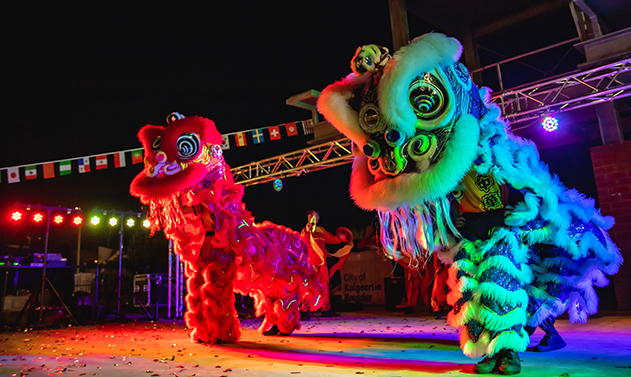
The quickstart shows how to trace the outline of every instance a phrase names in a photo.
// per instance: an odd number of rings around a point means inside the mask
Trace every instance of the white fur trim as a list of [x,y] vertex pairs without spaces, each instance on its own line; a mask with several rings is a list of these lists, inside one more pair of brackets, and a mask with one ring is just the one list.
[[469,170],[477,153],[477,144],[471,142],[478,139],[479,135],[478,120],[468,114],[461,117],[459,121],[454,125],[452,138],[445,148],[441,158],[425,172],[404,174],[391,179],[385,179],[375,183],[372,175],[368,170],[366,157],[356,157],[353,164],[350,191],[352,197],[357,205],[364,209],[376,209],[384,212],[392,210],[404,204],[417,203],[422,201],[444,196],[454,190]]
[[337,82],[326,87],[322,92],[317,102],[318,111],[336,128],[361,148],[368,139],[368,135],[360,128],[358,120],[358,113],[351,108],[348,101],[351,99],[354,90],[365,85],[371,79],[370,75],[357,76],[353,72],[341,81]]

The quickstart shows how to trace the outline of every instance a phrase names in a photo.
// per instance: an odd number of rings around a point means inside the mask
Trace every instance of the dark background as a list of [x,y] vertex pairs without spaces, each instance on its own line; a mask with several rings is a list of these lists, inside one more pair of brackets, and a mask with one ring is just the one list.
[[[175,3],[145,2],[83,2],[71,6],[52,3],[14,3],[3,7],[0,44],[0,105],[1,111],[0,168],[107,153],[140,146],[135,133],[146,124],[165,124],[164,118],[172,111],[211,118],[223,134],[311,118],[310,112],[286,105],[285,99],[310,89],[319,90],[350,73],[350,61],[357,46],[372,43],[393,48],[387,0],[305,2],[291,1],[258,2],[240,1]],[[17,203],[67,207],[96,208],[141,212],[140,201],[128,194],[129,182],[142,170],[142,163],[115,170],[111,156],[108,169],[78,175],[75,164],[71,175],[44,180],[40,165],[37,180],[8,184],[5,170],[1,172],[0,195],[1,234],[3,243],[18,243],[30,230],[6,223],[10,208]],[[270,184],[246,187],[244,201],[259,222],[269,220],[299,230],[306,224],[306,208],[320,209],[322,225],[331,231],[340,226],[361,229],[375,220],[375,213],[359,210],[348,197],[350,164],[286,180],[283,191],[275,192]],[[481,66],[577,36],[569,9],[481,40]],[[588,147],[600,144],[597,138],[567,145],[559,133],[556,142],[540,145],[542,157],[569,187],[574,187],[595,198],[596,194]],[[313,135],[303,135],[300,127],[298,136],[277,140],[256,144],[249,137],[247,147],[225,150],[226,162],[233,167],[306,147]],[[509,67],[505,75],[508,87],[576,67],[584,58],[576,50],[565,47],[531,63],[541,68],[529,73]],[[100,246],[118,247],[118,233],[107,230],[84,232],[85,249]],[[449,32],[410,15],[409,24],[411,38],[430,31]],[[71,247],[77,229],[60,228],[51,234],[51,243]],[[492,74],[484,82],[495,90]],[[422,8],[424,1],[413,1],[414,5]]]

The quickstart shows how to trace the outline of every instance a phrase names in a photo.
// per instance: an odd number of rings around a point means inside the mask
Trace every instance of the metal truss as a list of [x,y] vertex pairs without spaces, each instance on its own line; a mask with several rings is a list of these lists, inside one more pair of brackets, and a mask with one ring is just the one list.
[[293,152],[270,158],[231,169],[235,182],[244,186],[266,183],[278,178],[284,178],[291,177],[346,164],[352,162],[352,144],[350,140],[346,138],[331,141]]
[[[631,58],[591,69],[581,70],[556,78],[505,91],[492,96],[491,100],[500,106],[506,119],[515,124],[559,112],[572,110],[612,100],[631,96]],[[352,144],[349,139],[343,138],[282,155],[270,158],[231,169],[235,182],[247,186],[269,182],[277,178],[286,178],[350,163],[352,159]]]
[[168,293],[167,314],[168,318],[182,318],[185,310],[184,300],[185,284],[184,269],[184,265],[179,256],[174,253],[173,246],[173,241],[169,239],[169,256],[168,287]]
[[595,68],[576,72],[560,77],[501,92],[492,97],[492,101],[498,104],[501,108],[505,118],[514,124],[559,112],[563,112],[597,104],[603,102],[631,96],[631,58]]

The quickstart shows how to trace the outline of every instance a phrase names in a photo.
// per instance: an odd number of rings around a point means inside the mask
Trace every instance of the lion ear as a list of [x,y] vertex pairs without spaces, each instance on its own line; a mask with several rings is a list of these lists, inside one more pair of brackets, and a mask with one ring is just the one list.
[[151,125],[147,125],[141,129],[138,133],[138,137],[142,144],[146,152],[152,151],[151,146],[153,142],[157,137],[161,136],[164,130],[164,127],[160,126]]

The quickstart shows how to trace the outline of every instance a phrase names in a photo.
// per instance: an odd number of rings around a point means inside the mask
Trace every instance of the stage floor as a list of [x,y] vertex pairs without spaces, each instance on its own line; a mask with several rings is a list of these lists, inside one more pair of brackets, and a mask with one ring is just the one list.
[[[161,320],[120,323],[116,322],[87,326],[72,326],[56,329],[0,334],[0,376],[7,376],[128,376],[250,376],[254,377],[277,376],[331,376],[354,375],[387,376],[434,376],[471,374],[476,360],[465,357],[459,349],[456,330],[448,326],[445,321],[417,314],[408,315],[378,312],[344,313],[335,318],[314,318],[303,323],[302,329],[287,337],[266,337],[255,331],[261,320],[243,319],[242,339],[236,344],[211,346],[192,343],[182,321]],[[563,349],[546,353],[522,352],[522,376],[631,376],[631,316],[616,315],[590,319],[586,325],[570,325],[567,320],[557,320],[557,327],[568,345]],[[530,341],[535,346],[544,334],[539,328]]]

